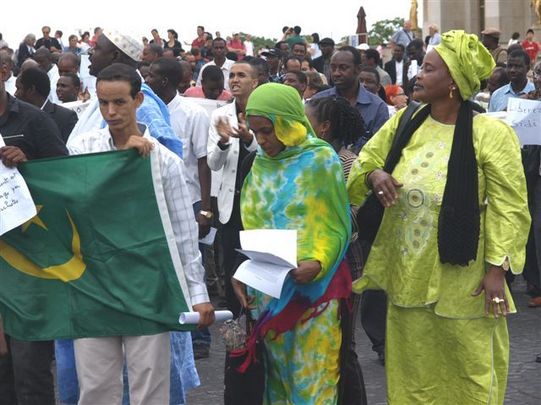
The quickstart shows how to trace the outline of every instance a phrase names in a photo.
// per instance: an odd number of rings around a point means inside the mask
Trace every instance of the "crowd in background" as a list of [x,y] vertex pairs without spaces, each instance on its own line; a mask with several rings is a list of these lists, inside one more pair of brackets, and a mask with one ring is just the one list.
[[[522,169],[518,145],[505,138],[512,131],[496,122],[476,118],[478,113],[505,111],[510,97],[541,100],[541,64],[538,60],[540,47],[529,28],[522,42],[518,32],[507,42],[496,27],[480,32],[481,42],[469,35],[466,39],[480,55],[478,61],[452,45],[466,33],[441,34],[436,24],[430,24],[428,36],[420,39],[407,20],[386,44],[351,46],[314,33],[303,37],[301,26],[284,27],[278,41],[272,47],[256,47],[248,33],[212,34],[199,25],[192,43],[181,42],[175,29],[167,30],[166,39],[154,28],[141,41],[101,28],[65,39],[62,31],[43,26],[41,39],[29,33],[17,47],[0,36],[0,78],[7,93],[5,105],[12,105],[11,96],[47,113],[56,126],[51,136],[62,140],[56,155],[64,155],[81,143],[82,136],[102,123],[96,81],[109,65],[124,64],[138,71],[144,101],[137,111],[137,120],[147,124],[151,136],[183,159],[187,188],[199,238],[205,237],[213,226],[219,231],[211,247],[200,245],[209,293],[218,296],[217,306],[228,308],[236,315],[254,304],[266,317],[259,327],[268,348],[266,404],[279,403],[282,398],[295,395],[299,403],[336,403],[337,397],[362,388],[362,376],[345,387],[336,388],[346,365],[337,363],[337,359],[348,358],[356,368],[355,342],[349,342],[348,357],[338,343],[354,329],[338,320],[351,299],[353,325],[358,317],[382,365],[388,356],[389,401],[414,398],[405,381],[410,358],[400,353],[401,329],[407,325],[435,325],[441,333],[471,334],[471,326],[462,323],[449,327],[430,311],[403,313],[407,307],[440,301],[437,311],[451,318],[478,315],[485,303],[468,306],[420,290],[405,276],[400,287],[389,275],[372,270],[385,265],[385,258],[411,254],[406,271],[414,280],[417,270],[430,268],[419,283],[430,290],[434,282],[451,284],[437,292],[446,294],[461,282],[445,273],[450,266],[461,267],[464,260],[441,245],[431,223],[434,213],[416,217],[411,208],[441,206],[464,211],[467,222],[491,223],[497,235],[477,229],[476,240],[498,248],[476,260],[477,244],[469,244],[472,274],[462,276],[471,284],[483,280],[482,259],[503,270],[509,286],[515,278],[507,263],[513,253],[520,273],[521,246],[512,246],[508,237],[529,229],[527,214],[508,214],[528,206],[532,217],[524,265],[531,307],[541,307],[541,212],[540,146],[522,147],[527,191],[521,189]],[[303,241],[298,267],[291,275],[290,297],[275,302],[231,279],[242,258],[237,252],[241,229],[282,228],[301,229]],[[472,181],[464,199],[479,205],[478,194],[498,200],[499,217],[484,206],[481,213],[452,201],[448,195],[461,190],[457,173],[450,170],[448,183],[441,162],[457,161],[455,145],[446,141],[461,121],[472,124],[465,145],[477,148],[463,159],[486,159],[487,169],[478,182],[476,172],[464,174]],[[392,250],[376,239],[370,247],[357,238],[356,212],[370,188],[385,208],[398,204],[403,211],[385,216],[380,229],[389,239],[405,239]],[[410,166],[394,161],[401,178],[430,183],[430,192],[423,193],[400,182],[381,170],[388,164],[387,155],[406,153],[414,146],[424,150],[425,157]],[[195,359],[208,357],[212,337],[207,327],[178,339],[177,344],[194,352]],[[477,385],[453,380],[449,384],[463,389],[474,397],[478,389],[500,404],[506,387],[493,388],[485,378],[493,372],[485,369]],[[365,270],[381,289],[359,288],[362,294],[351,296],[351,280],[359,279]],[[450,373],[475,373],[461,369],[473,352],[465,350],[457,354],[457,362],[446,370]],[[401,129],[400,120],[418,101],[432,107],[416,111],[411,125]],[[513,312],[507,291],[496,291],[491,303],[507,302],[501,313]],[[423,250],[449,256],[447,264],[426,262]],[[417,130],[425,134],[438,129],[442,135],[428,144],[413,135]],[[409,143],[395,150],[394,133],[409,133]],[[505,324],[480,324],[479,330],[488,331],[491,326],[503,340]],[[34,354],[46,368],[53,349]],[[438,185],[416,175],[428,166]],[[505,344],[497,373],[505,382]],[[496,146],[515,151],[500,163]],[[449,122],[436,109],[444,107],[457,112]],[[442,90],[432,75],[436,72],[451,84]],[[293,356],[297,353],[321,351],[319,358]],[[411,344],[422,335],[417,329],[402,344]],[[421,360],[429,370],[437,369],[434,358]],[[82,405],[97,398],[83,390]],[[473,70],[460,72],[464,58],[468,59]],[[25,152],[28,159],[47,156],[37,151]],[[514,225],[514,230],[498,228],[494,221]],[[491,147],[482,143],[491,133],[496,139]],[[309,298],[309,303],[294,301],[297,293]],[[466,341],[467,345],[486,356],[486,350]],[[312,213],[328,208],[327,219]],[[449,230],[451,244],[460,239]],[[401,220],[412,228],[394,227]],[[505,194],[514,188],[525,195]],[[196,384],[184,379],[185,390]],[[407,284],[410,296],[400,295]],[[274,331],[274,340],[261,331]],[[434,383],[437,373],[423,381]],[[440,163],[431,166],[435,152]],[[282,174],[275,182],[269,173]],[[14,396],[21,394],[15,381]],[[177,403],[184,403],[181,389]],[[488,294],[491,279],[483,287]],[[444,336],[435,332],[436,341]],[[285,205],[283,195],[291,197]]]

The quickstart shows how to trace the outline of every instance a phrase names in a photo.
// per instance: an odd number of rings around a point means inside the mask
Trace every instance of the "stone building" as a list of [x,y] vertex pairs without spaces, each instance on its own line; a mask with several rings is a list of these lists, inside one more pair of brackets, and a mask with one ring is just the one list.
[[541,26],[537,24],[538,20],[534,7],[539,7],[539,0],[438,0],[424,0],[422,4],[423,8],[423,34],[428,35],[428,25],[435,22],[440,28],[440,33],[452,29],[462,29],[468,32],[478,34],[486,28],[497,28],[502,32],[500,39],[502,44],[506,44],[513,32],[520,32],[520,39],[524,38],[526,30],[531,27],[535,28],[537,41],[541,40]]

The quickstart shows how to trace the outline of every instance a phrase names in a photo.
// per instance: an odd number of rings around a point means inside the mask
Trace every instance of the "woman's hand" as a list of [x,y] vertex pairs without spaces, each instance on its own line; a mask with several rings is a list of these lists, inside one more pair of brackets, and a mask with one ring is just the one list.
[[500,313],[505,317],[509,312],[509,305],[505,295],[505,275],[506,271],[500,266],[490,266],[479,286],[472,295],[475,296],[479,296],[483,290],[485,293],[485,314],[488,316],[492,306],[492,310],[496,319]]
[[316,261],[303,261],[298,264],[300,265],[290,273],[292,277],[297,283],[302,284],[308,283],[312,281],[319,273],[322,270],[320,262]]
[[252,304],[253,304],[256,297],[248,296],[246,292],[246,285],[234,278],[232,278],[231,281],[234,292],[242,307],[248,310],[250,309],[254,309]]
[[403,186],[403,185],[382,169],[377,169],[368,175],[367,180],[373,191],[383,206],[387,208],[395,204],[398,197],[398,193],[397,189]]

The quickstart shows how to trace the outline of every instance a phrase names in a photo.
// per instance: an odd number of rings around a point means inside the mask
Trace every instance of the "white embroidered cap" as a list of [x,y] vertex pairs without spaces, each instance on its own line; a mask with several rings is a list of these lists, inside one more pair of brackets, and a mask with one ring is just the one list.
[[122,34],[115,30],[104,30],[103,35],[113,43],[117,47],[124,53],[132,59],[137,62],[141,61],[141,57],[143,49],[143,45],[132,37],[127,35]]

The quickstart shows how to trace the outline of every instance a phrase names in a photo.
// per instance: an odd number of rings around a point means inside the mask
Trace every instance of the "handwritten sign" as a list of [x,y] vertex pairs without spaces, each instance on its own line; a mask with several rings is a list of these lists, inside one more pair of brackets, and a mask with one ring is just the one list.
[[508,101],[506,121],[509,125],[513,127],[520,140],[521,145],[541,145],[541,101],[521,99],[517,98],[510,98]]
[[[17,169],[13,168],[8,168],[0,162],[0,236],[12,229],[26,222],[36,215],[36,208],[26,184],[23,178]],[[0,147],[6,146],[0,133],[0,135]]]

